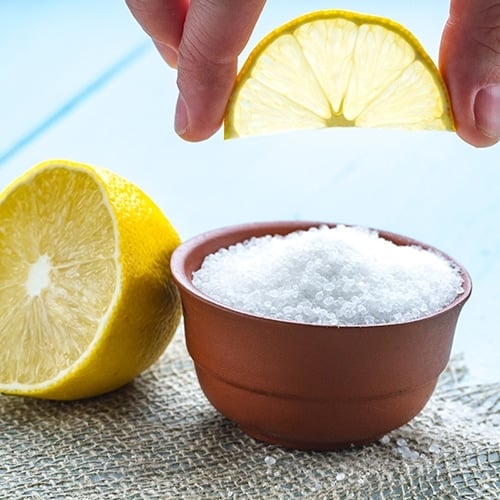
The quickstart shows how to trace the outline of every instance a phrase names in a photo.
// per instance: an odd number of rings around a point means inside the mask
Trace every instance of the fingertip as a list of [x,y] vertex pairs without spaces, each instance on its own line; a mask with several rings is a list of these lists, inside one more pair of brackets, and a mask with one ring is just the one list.
[[[194,142],[207,139],[216,133],[221,126],[229,97],[236,77],[237,59],[218,64],[213,64],[207,60],[194,61],[187,59],[180,50],[179,65],[177,83],[184,104],[180,104],[179,114],[178,133],[186,140]],[[185,113],[181,107],[185,107],[188,120],[187,126],[183,126],[181,113]]]
[[190,142],[197,142],[205,140],[215,134],[220,127],[221,122],[214,121],[209,123],[198,121],[193,123],[190,119],[190,111],[186,102],[182,94],[179,94],[176,106],[174,124],[175,132],[183,139]]
[[498,143],[500,138],[499,115],[500,103],[498,100],[499,91],[491,88],[493,86],[487,86],[478,91],[471,99],[471,112],[468,111],[468,107],[462,104],[466,101],[455,98],[454,110],[456,130],[457,135],[463,140],[472,146],[480,148],[492,146]]
[[172,47],[177,48],[180,42],[182,35],[184,23],[190,0],[125,0],[132,14],[148,35],[155,41],[155,45],[159,43]]
[[177,70],[178,60],[178,51],[172,47],[159,41],[153,40],[153,42],[158,51],[166,63],[172,68]]

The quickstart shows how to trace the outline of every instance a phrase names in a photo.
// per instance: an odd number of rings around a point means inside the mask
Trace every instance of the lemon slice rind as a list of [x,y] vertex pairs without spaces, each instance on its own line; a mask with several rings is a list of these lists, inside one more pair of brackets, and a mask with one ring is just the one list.
[[289,130],[334,127],[386,127],[437,130],[455,130],[447,89],[436,66],[416,37],[403,26],[387,18],[341,10],[324,10],[310,13],[295,19],[270,32],[251,52],[238,75],[226,109],[224,124],[224,138],[230,138],[273,133]]

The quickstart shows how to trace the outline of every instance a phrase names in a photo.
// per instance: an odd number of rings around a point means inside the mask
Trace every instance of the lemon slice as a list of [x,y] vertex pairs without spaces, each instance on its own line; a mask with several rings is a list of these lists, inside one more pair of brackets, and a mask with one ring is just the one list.
[[316,11],[296,19],[276,29],[263,39],[251,53],[239,73],[225,113],[224,130],[225,138],[266,134],[289,130],[334,127],[390,127],[412,129],[455,130],[447,90],[438,69],[415,37],[404,27],[386,18],[338,10]]
[[130,381],[159,357],[172,337],[180,318],[180,300],[169,270],[170,255],[180,241],[175,230],[156,205],[137,187],[112,172],[62,160],[53,160],[41,164],[14,181],[0,197],[0,392],[54,399],[73,399],[94,396],[114,389]]

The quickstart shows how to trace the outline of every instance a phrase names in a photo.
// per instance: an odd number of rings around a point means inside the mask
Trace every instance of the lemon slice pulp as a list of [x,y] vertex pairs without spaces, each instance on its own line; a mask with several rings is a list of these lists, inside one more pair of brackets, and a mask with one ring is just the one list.
[[386,18],[338,10],[317,11],[300,17],[276,29],[261,41],[251,53],[239,73],[225,113],[224,128],[225,138],[266,134],[289,130],[332,127],[389,127],[415,129],[453,130],[454,126],[447,90],[438,70],[417,39],[405,27]]
[[58,160],[47,162],[28,172],[5,190],[0,199],[0,392],[58,399],[71,399],[92,396],[117,388],[130,380],[157,359],[168,343],[179,321],[180,301],[169,271],[170,254],[180,241],[177,233],[155,204],[136,186],[113,173],[81,164]]

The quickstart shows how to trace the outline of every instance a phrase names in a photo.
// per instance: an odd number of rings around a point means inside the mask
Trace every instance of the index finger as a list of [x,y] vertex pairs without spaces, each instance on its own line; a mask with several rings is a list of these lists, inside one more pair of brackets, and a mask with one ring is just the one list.
[[189,0],[125,0],[132,14],[145,31],[152,39],[160,53],[167,63],[175,67],[177,63],[177,52],[179,44],[181,40],[186,13],[189,6]]

